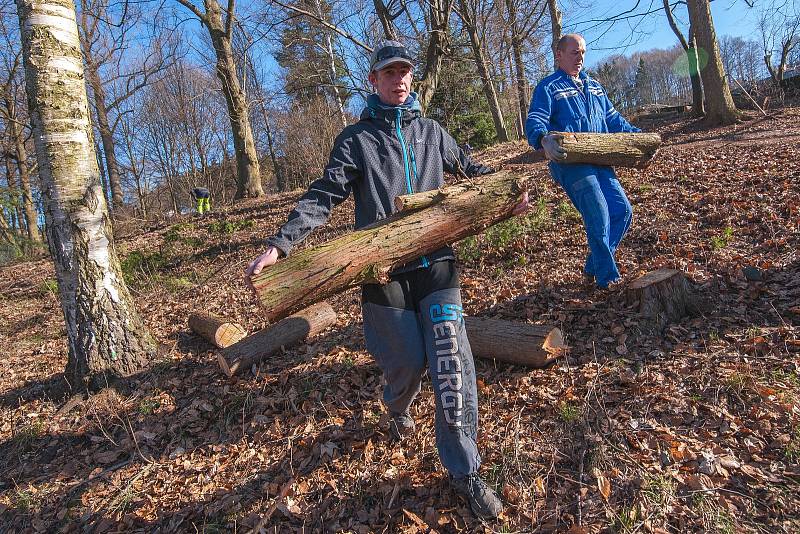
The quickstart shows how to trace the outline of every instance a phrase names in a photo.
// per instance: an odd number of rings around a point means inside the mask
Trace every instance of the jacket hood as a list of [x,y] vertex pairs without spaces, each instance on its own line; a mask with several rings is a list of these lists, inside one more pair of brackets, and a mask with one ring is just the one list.
[[398,108],[400,109],[404,120],[420,117],[422,109],[416,92],[411,92],[404,103],[399,106],[389,106],[383,103],[376,93],[370,94],[367,99],[367,105],[363,110],[360,117],[361,120],[378,119],[382,119],[390,122],[395,120]]

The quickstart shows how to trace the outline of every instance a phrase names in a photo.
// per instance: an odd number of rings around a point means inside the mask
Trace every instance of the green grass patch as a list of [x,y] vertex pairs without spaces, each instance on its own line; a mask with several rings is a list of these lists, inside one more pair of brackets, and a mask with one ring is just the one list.
[[555,207],[554,212],[554,216],[558,219],[569,221],[578,222],[582,219],[577,209],[573,206],[571,202],[566,201],[562,201]]
[[54,279],[47,279],[40,283],[38,288],[39,292],[43,297],[49,294],[53,295],[57,297],[59,295],[58,282]]
[[509,266],[526,264],[527,258],[523,260],[518,259],[523,256],[525,241],[534,237],[539,233],[548,221],[549,215],[544,198],[540,198],[529,213],[521,216],[512,217],[490,227],[483,233],[477,236],[469,236],[457,244],[457,254],[460,261],[466,264],[476,264],[487,258],[508,258],[510,262]]
[[713,250],[719,250],[724,248],[728,246],[732,240],[733,234],[733,227],[727,226],[720,235],[714,236],[711,237],[711,245]]
[[138,409],[139,413],[144,416],[152,415],[161,405],[160,401],[156,399],[143,399],[139,404]]
[[39,420],[34,420],[18,428],[18,430],[12,435],[12,441],[19,450],[29,450],[37,440],[44,436],[46,430],[46,426],[44,422]]
[[212,222],[207,227],[208,234],[231,235],[240,230],[253,228],[255,223],[250,219],[243,220],[237,221],[220,220]]
[[573,423],[579,419],[581,415],[581,411],[580,407],[574,404],[564,401],[562,401],[558,406],[557,411],[559,418],[566,423]]

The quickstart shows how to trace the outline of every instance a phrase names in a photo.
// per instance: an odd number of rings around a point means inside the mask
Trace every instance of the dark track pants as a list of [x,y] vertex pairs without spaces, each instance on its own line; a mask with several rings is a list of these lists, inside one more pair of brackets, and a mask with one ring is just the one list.
[[426,369],[432,378],[436,409],[435,418],[436,442],[442,464],[455,477],[476,473],[480,464],[480,457],[477,448],[477,393],[474,363],[464,324],[458,273],[452,260],[435,262],[428,267],[393,276],[387,285],[367,284],[362,287],[362,308],[366,346],[377,362],[385,376],[384,401],[390,412],[400,413],[407,410],[419,392]]

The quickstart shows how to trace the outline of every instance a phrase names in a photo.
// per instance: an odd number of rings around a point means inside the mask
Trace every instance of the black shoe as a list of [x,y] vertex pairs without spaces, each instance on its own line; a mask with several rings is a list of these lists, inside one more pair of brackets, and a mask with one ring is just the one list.
[[396,413],[390,412],[389,432],[392,438],[397,441],[401,441],[405,437],[411,434],[415,431],[415,423],[409,412]]
[[464,477],[451,477],[451,485],[462,495],[466,498],[473,513],[480,518],[487,519],[496,519],[503,510],[503,505],[501,501],[494,491],[483,481],[477,473],[472,474]]

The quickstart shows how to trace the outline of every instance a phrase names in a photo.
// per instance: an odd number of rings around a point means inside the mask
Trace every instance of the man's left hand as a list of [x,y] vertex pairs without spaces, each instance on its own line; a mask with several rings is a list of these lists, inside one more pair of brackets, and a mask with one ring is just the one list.
[[514,207],[512,211],[512,215],[519,215],[525,213],[531,209],[529,202],[528,192],[526,191],[521,194],[518,200],[518,202]]

